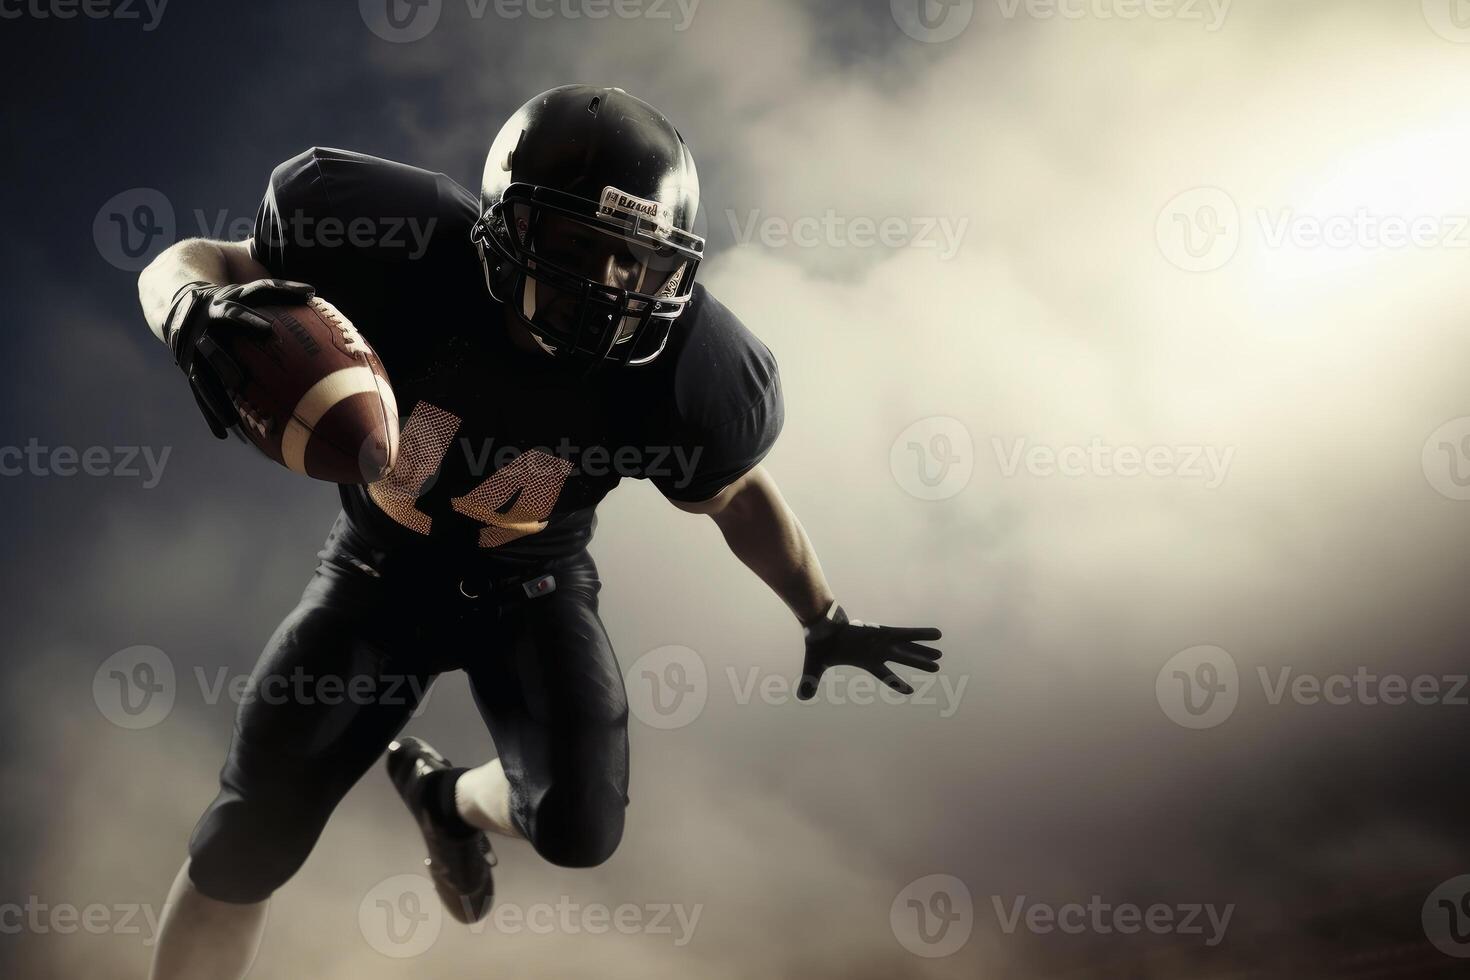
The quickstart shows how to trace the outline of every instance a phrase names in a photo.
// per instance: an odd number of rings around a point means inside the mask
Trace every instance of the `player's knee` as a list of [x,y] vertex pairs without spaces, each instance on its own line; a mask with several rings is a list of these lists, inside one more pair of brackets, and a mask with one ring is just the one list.
[[528,836],[538,853],[549,862],[564,867],[584,868],[599,865],[611,857],[621,840],[624,824],[626,798],[622,789],[605,780],[583,783],[556,783],[543,793],[530,809]]
[[301,797],[272,799],[246,798],[227,790],[221,792],[199,821],[190,840],[190,879],[199,891],[210,898],[230,903],[252,903],[265,900],[299,870],[319,837],[328,816]]

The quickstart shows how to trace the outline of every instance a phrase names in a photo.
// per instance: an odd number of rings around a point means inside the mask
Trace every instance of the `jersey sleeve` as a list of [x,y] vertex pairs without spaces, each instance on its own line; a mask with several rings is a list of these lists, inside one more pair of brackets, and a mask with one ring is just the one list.
[[444,209],[442,175],[359,153],[315,146],[275,167],[256,215],[251,246],[253,256],[275,276],[316,284],[316,280],[335,277],[346,264],[368,262],[378,266],[408,263],[423,257]]
[[672,501],[695,503],[710,499],[758,465],[775,444],[784,423],[784,405],[778,367],[772,353],[730,312],[706,293],[697,299],[699,326],[681,358],[678,407],[670,469],[650,479]]
[[425,323],[434,322],[418,309],[406,309],[407,297],[434,297],[459,282],[481,283],[478,261],[468,243],[468,228],[476,213],[477,199],[444,175],[351,151],[314,147],[278,165],[273,172],[257,212],[251,242],[251,254],[273,277],[306,283],[348,316],[392,369],[421,342]]

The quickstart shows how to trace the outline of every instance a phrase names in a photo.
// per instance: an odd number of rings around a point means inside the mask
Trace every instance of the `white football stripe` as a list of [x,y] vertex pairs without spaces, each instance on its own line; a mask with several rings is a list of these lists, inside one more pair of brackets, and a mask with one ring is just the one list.
[[314,427],[332,407],[355,394],[364,393],[378,394],[376,379],[371,369],[365,366],[356,366],[336,371],[320,379],[300,399],[282,436],[282,459],[289,469],[306,475],[305,454]]
[[394,391],[389,383],[375,374],[374,379],[387,416],[385,422],[389,443],[389,461],[396,459],[398,448],[398,408]]

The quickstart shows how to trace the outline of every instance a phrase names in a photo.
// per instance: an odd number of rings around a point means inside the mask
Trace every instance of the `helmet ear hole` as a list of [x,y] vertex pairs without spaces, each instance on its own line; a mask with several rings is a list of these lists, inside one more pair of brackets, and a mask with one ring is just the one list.
[[[517,271],[515,264],[499,254],[497,249],[489,247],[484,238],[479,238],[475,243],[478,251],[486,284],[491,295],[498,302],[507,302],[514,287]],[[485,231],[486,235],[494,234],[495,222],[498,218],[490,221],[490,228]]]
[[510,294],[510,290],[516,281],[516,268],[508,262],[496,262],[494,269],[490,269],[490,294],[503,303]]
[[512,263],[502,260],[496,260],[490,271],[490,287],[492,295],[499,301],[505,302],[512,292],[517,271]]

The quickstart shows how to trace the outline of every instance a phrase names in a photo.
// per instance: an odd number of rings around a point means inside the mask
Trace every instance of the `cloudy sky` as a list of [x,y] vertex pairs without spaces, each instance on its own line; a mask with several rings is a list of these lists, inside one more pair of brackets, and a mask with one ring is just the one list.
[[[670,509],[649,486],[628,483],[606,500],[594,549],[634,711],[630,830],[614,860],[592,872],[551,869],[520,842],[500,845],[498,916],[476,934],[412,904],[422,844],[379,771],[348,796],[306,868],[277,896],[256,977],[1101,977],[1448,976],[1467,953],[1464,844],[1470,393],[1467,389],[1470,229],[1470,13],[1456,0],[1152,0],[825,0],[484,0],[340,4],[113,3],[74,17],[52,0],[0,7],[6,146],[3,356],[7,650],[0,951],[9,976],[143,976],[155,917],[223,758],[233,707],[227,692],[306,582],[336,494],[207,436],[184,387],[137,313],[135,269],[175,237],[242,235],[273,165],[311,144],[356,148],[477,181],[485,145],[507,113],[537,91],[570,80],[617,85],[665,109],[699,159],[713,256],[700,275],[776,352],[786,387],[789,422],[768,464],[804,521],[842,600],[861,619],[942,626],[945,670],[911,704],[886,703],[844,676],[811,705],[790,698],[801,638],[782,606],[725,551],[712,524]],[[445,677],[411,728],[466,763],[494,754],[459,677]],[[172,671],[168,703],[122,713],[111,671],[143,661]],[[677,711],[657,685],[674,661],[697,682]]]

